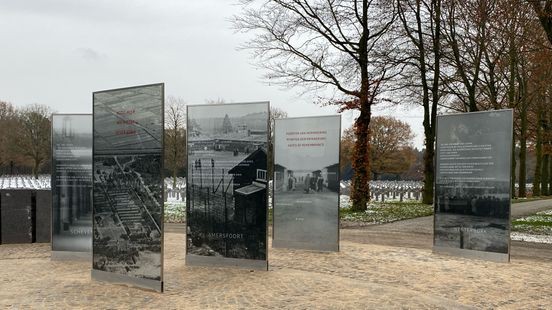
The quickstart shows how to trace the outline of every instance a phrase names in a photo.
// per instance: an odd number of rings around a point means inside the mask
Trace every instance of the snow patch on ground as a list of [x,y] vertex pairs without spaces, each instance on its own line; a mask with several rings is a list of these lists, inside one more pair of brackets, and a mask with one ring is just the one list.
[[164,206],[164,210],[165,216],[164,222],[175,223],[180,223],[185,222],[186,214],[186,203],[184,198],[184,201],[169,201],[165,202]]
[[519,241],[537,243],[552,244],[552,236],[548,235],[537,235],[524,233],[516,232],[512,232],[510,236],[511,236],[511,240],[515,241]]

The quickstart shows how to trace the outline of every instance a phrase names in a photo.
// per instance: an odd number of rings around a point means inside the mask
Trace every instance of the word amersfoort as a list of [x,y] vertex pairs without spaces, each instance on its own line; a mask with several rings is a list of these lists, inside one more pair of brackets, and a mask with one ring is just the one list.
[[455,227],[454,230],[458,232],[462,232],[479,233],[486,233],[487,231],[488,230],[479,228],[461,227]]
[[243,234],[239,233],[208,233],[203,236],[211,239],[243,239]]

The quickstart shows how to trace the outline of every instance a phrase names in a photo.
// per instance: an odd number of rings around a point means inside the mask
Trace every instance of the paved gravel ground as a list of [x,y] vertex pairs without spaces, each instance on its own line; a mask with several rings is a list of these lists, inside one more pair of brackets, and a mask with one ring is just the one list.
[[[165,253],[165,294],[135,288],[90,280],[90,262],[62,262],[50,260],[49,244],[0,245],[0,308],[97,309],[253,309],[270,308],[293,309],[459,309],[482,308],[517,309],[552,309],[552,296],[549,289],[552,285],[552,248],[517,242],[512,242],[512,263],[504,264],[431,254],[431,233],[432,225],[430,217],[383,225],[341,230],[341,250],[337,253],[327,253],[279,249],[270,249],[269,258],[270,270],[265,272],[219,268],[186,267],[184,261],[184,224],[166,224]],[[547,208],[546,203],[540,202],[538,207],[531,201],[531,214],[538,208]]]
[[405,248],[370,243],[366,238],[361,242],[353,241],[362,230],[344,230],[342,234],[341,250],[338,254],[279,249],[270,249],[270,270],[265,272],[219,268],[186,267],[184,263],[184,233],[167,232],[165,243],[165,293],[161,294],[145,290],[90,280],[90,264],[86,262],[62,262],[49,260],[49,244],[0,245],[0,308],[103,309],[249,309],[271,308],[294,309],[361,309],[372,308],[399,309],[461,309],[472,308],[535,309],[552,307],[552,296],[549,292],[552,280],[548,275],[552,269],[552,260],[514,256],[510,265],[435,255],[428,248]]

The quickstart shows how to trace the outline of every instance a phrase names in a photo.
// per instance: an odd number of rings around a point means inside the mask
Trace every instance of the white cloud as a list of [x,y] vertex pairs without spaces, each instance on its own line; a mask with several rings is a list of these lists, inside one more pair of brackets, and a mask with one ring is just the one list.
[[81,48],[77,48],[75,51],[79,56],[86,60],[93,61],[98,61],[102,59],[108,57],[104,54],[101,54],[101,53],[91,48],[87,48],[83,47]]

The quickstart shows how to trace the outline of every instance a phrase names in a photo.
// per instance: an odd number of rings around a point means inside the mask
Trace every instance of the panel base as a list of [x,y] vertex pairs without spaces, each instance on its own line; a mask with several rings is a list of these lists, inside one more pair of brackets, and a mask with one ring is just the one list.
[[230,267],[255,270],[266,271],[268,270],[268,261],[264,260],[239,259],[233,258],[228,258],[212,256],[186,255],[186,265],[191,266],[219,267]]
[[293,241],[281,240],[273,239],[272,244],[272,248],[284,248],[302,250],[314,251],[329,252],[339,252],[339,244],[323,244],[312,242],[305,242]]
[[116,284],[120,284],[134,286],[141,288],[155,291],[159,292],[163,292],[163,282],[155,280],[141,278],[131,277],[119,274],[113,273],[92,269],[91,274],[92,279],[97,281],[108,282]]
[[441,254],[461,257],[464,258],[485,260],[494,262],[503,263],[510,263],[510,256],[508,253],[504,253],[488,252],[456,248],[433,246],[433,254]]
[[65,261],[69,260],[76,261],[91,261],[92,259],[92,253],[90,252],[81,252],[61,251],[52,251],[51,254],[51,260],[60,261]]

